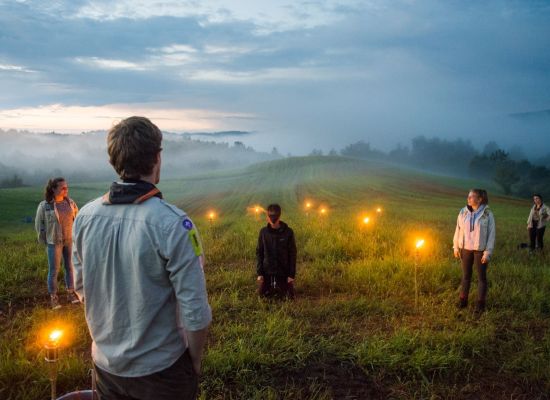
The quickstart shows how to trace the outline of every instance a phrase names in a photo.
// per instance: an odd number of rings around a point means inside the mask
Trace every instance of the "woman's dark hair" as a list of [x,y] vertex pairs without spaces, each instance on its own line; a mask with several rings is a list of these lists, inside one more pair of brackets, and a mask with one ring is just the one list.
[[476,193],[476,194],[481,200],[481,204],[484,205],[488,205],[489,203],[488,194],[486,190],[482,189],[471,189],[470,192]]
[[53,201],[54,199],[54,192],[57,187],[59,183],[65,181],[65,178],[61,177],[57,177],[55,178],[49,179],[45,188],[44,195],[45,200],[49,203]]
[[544,201],[542,196],[540,194],[536,193],[532,195],[533,199],[535,197],[539,197],[541,200],[542,203]]

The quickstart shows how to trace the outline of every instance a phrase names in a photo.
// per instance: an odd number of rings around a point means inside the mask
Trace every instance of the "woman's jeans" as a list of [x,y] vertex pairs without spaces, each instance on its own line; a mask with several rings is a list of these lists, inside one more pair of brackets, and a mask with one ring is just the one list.
[[488,264],[482,264],[481,260],[483,255],[483,251],[472,251],[461,249],[461,257],[463,274],[462,275],[461,289],[460,298],[467,301],[474,267],[476,270],[478,278],[478,294],[477,301],[484,304],[487,296],[487,270]]
[[48,262],[49,266],[48,279],[48,291],[51,296],[57,293],[57,278],[61,262],[61,258],[63,258],[64,272],[65,283],[67,291],[71,291],[74,289],[73,272],[73,268],[71,259],[72,245],[71,243],[64,243],[60,244],[48,244],[47,247]]

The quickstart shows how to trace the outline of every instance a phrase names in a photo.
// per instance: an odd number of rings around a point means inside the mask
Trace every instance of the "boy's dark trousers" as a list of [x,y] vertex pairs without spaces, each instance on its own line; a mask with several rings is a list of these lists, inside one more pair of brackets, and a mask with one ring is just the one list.
[[284,276],[268,275],[263,276],[263,281],[258,281],[258,294],[262,297],[287,297],[291,299],[295,298],[294,284],[287,281],[288,277]]
[[539,229],[532,227],[534,228],[529,228],[530,248],[531,250],[535,250],[536,248],[543,249],[543,239],[545,231],[545,227]]
[[142,377],[126,377],[116,376],[98,368],[94,364],[97,380],[97,388],[99,400],[170,400],[174,399],[185,400],[196,400],[198,393],[198,377],[193,368],[191,358],[187,349],[184,354],[171,366],[161,371]]

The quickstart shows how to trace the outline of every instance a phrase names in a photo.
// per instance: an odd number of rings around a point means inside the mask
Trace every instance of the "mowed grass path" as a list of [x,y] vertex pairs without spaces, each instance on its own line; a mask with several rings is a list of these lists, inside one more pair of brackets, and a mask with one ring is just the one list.
[[[543,399],[550,393],[550,299],[550,269],[542,255],[530,257],[516,246],[525,239],[529,202],[495,195],[494,188],[489,186],[491,205],[497,221],[497,247],[489,271],[490,286],[487,312],[477,320],[470,309],[458,313],[455,307],[460,279],[460,265],[451,256],[451,242],[457,215],[469,187],[486,184],[404,171],[388,165],[335,157],[289,159],[257,165],[244,170],[164,182],[160,186],[166,198],[184,208],[200,228],[208,263],[205,270],[214,317],[203,372],[201,395],[203,399],[253,399],[484,398]],[[0,320],[0,398],[21,399],[46,398],[49,384],[37,335],[40,330],[56,321],[72,326],[70,342],[63,351],[59,386],[61,393],[89,386],[89,340],[81,307],[66,306],[56,313],[47,309],[45,250],[35,244],[31,227],[21,222],[25,215],[32,215],[41,196],[41,189],[0,190],[1,209],[0,300],[3,313]],[[264,222],[257,220],[249,207],[276,201],[283,206],[283,218],[295,230],[299,251],[296,300],[292,302],[262,302],[255,295],[255,249],[258,231]],[[70,181],[72,195],[80,205],[104,192],[109,184],[80,185]],[[421,236],[428,242],[418,261],[419,307],[414,307],[414,241]],[[215,210],[218,216],[211,227],[206,217],[208,210]],[[315,204],[307,216],[303,207],[307,199]],[[361,217],[368,215],[373,219],[368,226],[361,225]],[[316,212],[322,205],[329,211],[323,217]],[[475,300],[476,283],[472,286],[471,301]],[[382,216],[373,211],[382,206]]]

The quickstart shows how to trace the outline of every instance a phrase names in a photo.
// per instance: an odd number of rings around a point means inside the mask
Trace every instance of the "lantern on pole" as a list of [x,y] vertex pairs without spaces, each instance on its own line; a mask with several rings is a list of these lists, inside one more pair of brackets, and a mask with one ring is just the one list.
[[59,356],[59,343],[63,333],[62,331],[56,329],[49,334],[48,339],[44,347],[46,353],[45,360],[49,368],[49,376],[51,387],[51,399],[54,400],[56,399],[56,387],[58,371],[58,367],[57,364]]
[[51,391],[50,400],[93,400],[97,399],[96,394],[96,379],[94,370],[91,370],[92,378],[92,389],[79,390],[65,394],[57,398],[58,363],[61,344],[65,346],[70,342],[71,330],[67,325],[62,322],[55,322],[56,328],[52,330],[41,331],[40,336],[44,342],[45,360],[48,366]]
[[309,214],[311,209],[313,205],[310,201],[307,201],[305,204],[305,206],[306,216],[309,217]]
[[418,239],[416,242],[415,247],[415,251],[414,272],[414,276],[415,298],[415,308],[419,307],[418,306],[418,298],[419,296],[417,276],[418,265],[419,265],[420,252],[423,247],[425,243],[425,239]]
[[211,228],[213,225],[214,220],[216,217],[216,213],[214,211],[210,211],[207,216],[208,216],[208,218],[210,226]]

